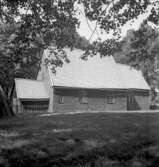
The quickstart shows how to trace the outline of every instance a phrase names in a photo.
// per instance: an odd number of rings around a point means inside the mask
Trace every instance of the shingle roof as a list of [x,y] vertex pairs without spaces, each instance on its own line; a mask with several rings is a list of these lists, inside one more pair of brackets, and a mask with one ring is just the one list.
[[41,81],[32,80],[26,79],[17,78],[16,80],[15,78],[15,84],[17,96],[17,98],[22,99],[49,99],[49,96],[45,87],[44,83]]
[[[143,89],[148,90],[150,89],[148,85],[144,79],[141,72],[129,67],[130,66],[123,65],[116,63],[113,57],[111,56],[107,56],[101,59],[99,55],[97,55],[92,58],[91,57],[86,61],[80,59],[81,54],[82,56],[83,51],[78,49],[74,49],[73,51],[68,50],[70,49],[65,49],[69,59],[70,59],[70,63],[64,63],[61,69],[59,66],[56,70],[56,75],[51,72],[51,69],[49,72],[52,84],[54,86],[70,87],[87,88],[100,89],[98,88],[111,89]],[[49,50],[45,50],[44,54],[46,57],[49,53]]]

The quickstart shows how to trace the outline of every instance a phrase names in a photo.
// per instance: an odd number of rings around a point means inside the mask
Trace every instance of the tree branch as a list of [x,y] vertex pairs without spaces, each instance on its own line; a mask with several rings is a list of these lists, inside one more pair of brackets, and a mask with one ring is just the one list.
[[111,3],[106,6],[106,7],[101,13],[98,17],[96,22],[95,27],[89,38],[89,42],[90,41],[95,32],[96,32],[98,23],[100,16],[102,16],[107,10],[110,6],[112,4],[114,5],[114,0],[113,1],[113,3]]
[[90,25],[88,21],[88,19],[84,13],[83,13],[81,9],[78,8],[78,9],[82,15],[82,16],[86,18],[86,22],[90,30],[93,31],[93,30]]

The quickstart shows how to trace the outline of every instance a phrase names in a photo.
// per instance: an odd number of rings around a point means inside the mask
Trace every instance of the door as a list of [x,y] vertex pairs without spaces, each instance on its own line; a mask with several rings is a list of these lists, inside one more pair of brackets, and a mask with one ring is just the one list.
[[133,95],[128,95],[127,98],[127,110],[132,110],[133,108]]
[[127,110],[140,110],[140,108],[136,100],[134,95],[130,94],[132,95],[128,95],[127,98]]
[[79,90],[78,95],[80,96],[77,97],[77,101],[76,110],[87,111],[88,109],[88,92],[85,90]]

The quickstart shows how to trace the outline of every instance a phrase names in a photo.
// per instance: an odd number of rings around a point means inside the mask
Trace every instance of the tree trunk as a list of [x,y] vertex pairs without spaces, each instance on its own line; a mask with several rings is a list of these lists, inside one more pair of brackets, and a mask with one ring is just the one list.
[[13,116],[14,114],[12,109],[11,104],[5,95],[5,93],[4,93],[2,88],[0,86],[0,117],[9,116]]

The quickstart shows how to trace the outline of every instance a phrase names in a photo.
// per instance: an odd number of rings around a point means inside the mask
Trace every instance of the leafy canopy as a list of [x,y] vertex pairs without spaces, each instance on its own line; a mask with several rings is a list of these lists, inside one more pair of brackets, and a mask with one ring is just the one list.
[[[2,0],[0,3],[0,17],[2,30],[4,25],[8,25],[12,28],[9,32],[5,31],[5,40],[0,44],[5,47],[1,51],[1,58],[0,63],[2,67],[3,77],[10,76],[2,64],[3,64],[9,69],[14,70],[24,65],[27,69],[30,65],[29,62],[31,63],[40,62],[40,57],[44,49],[48,48],[52,45],[56,46],[56,52],[54,49],[52,53],[56,54],[56,59],[48,61],[55,67],[63,64],[63,60],[68,63],[67,56],[63,50],[65,46],[72,48],[78,45],[77,39],[80,40],[77,36],[77,29],[80,24],[78,17],[79,10],[76,6],[81,4],[84,8],[85,16],[92,21],[96,21],[96,26],[91,35],[92,36],[98,26],[103,31],[109,32],[113,31],[116,38],[104,41],[95,41],[92,45],[87,47],[85,54],[83,55],[84,59],[88,54],[95,54],[98,50],[102,56],[109,55],[118,45],[118,40],[120,36],[120,30],[123,25],[130,21],[132,21],[142,14],[148,12],[147,21],[158,24],[159,14],[159,4],[158,0],[94,0],[96,1],[88,0],[11,0]],[[63,53],[63,56],[59,56],[58,52]],[[36,52],[39,51],[39,54],[30,54]],[[7,61],[6,65],[3,62]]]
[[65,46],[73,47],[75,43],[75,36],[76,30],[80,23],[77,16],[78,10],[76,7],[78,3],[79,4],[84,6],[85,15],[88,19],[92,21],[96,21],[96,24],[103,30],[107,32],[113,30],[115,35],[120,34],[120,28],[124,25],[129,21],[133,21],[140,15],[144,13],[149,12],[147,20],[153,22],[154,24],[158,24],[159,8],[159,2],[156,0],[107,0],[94,0],[96,1],[88,0],[11,0],[2,0],[0,6],[1,4],[1,14],[0,12],[1,21],[7,23],[20,24],[19,33],[23,36],[20,38],[27,39],[22,42],[27,42],[29,39],[34,41],[38,38],[44,48],[52,43],[59,47],[63,48]]
[[140,26],[139,30],[129,30],[125,38],[122,39],[122,41],[120,41],[118,49],[114,54],[117,60],[121,63],[128,64],[138,69],[142,70],[143,74],[144,75],[146,80],[151,84],[151,80],[156,76],[159,66],[159,31],[156,29],[154,29],[145,22]]

